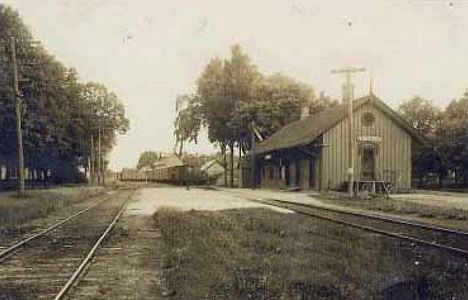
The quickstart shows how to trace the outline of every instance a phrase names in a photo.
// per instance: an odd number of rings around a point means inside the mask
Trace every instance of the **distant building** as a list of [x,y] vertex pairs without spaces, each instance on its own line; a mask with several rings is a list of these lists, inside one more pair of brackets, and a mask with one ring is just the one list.
[[218,185],[223,185],[223,175],[225,171],[225,169],[222,165],[221,163],[214,159],[212,159],[203,164],[200,168],[201,173],[203,174],[204,178],[206,178],[208,183]]
[[224,173],[225,169],[224,168],[218,161],[213,159],[207,162],[200,167],[200,170],[209,177],[216,177],[220,176]]
[[158,169],[162,169],[174,167],[181,167],[185,165],[185,164],[179,157],[174,154],[160,154],[160,158],[156,161],[152,165],[151,169],[155,170]]
[[[338,190],[343,188],[348,179],[349,136],[348,107],[349,103],[345,102],[313,115],[305,117],[287,125],[255,147],[255,185],[260,187],[277,188],[288,188],[297,187],[305,190],[309,189],[322,190]],[[354,180],[386,180],[391,181],[396,189],[409,189],[411,185],[411,151],[413,143],[425,143],[425,139],[394,111],[375,95],[371,94],[353,101],[354,108],[353,112],[355,145],[354,158]],[[249,170],[250,164],[245,162],[243,174],[251,174]],[[244,185],[251,185],[253,180],[244,180]]]

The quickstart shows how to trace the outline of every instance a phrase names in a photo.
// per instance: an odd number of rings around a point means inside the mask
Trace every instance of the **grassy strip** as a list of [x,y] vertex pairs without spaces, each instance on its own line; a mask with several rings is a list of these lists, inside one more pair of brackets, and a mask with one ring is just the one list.
[[15,193],[5,193],[0,196],[0,227],[4,229],[22,224],[34,219],[46,216],[56,210],[74,203],[80,202],[103,193],[105,189],[96,187],[68,187],[66,188],[60,188],[45,190],[36,190],[28,191],[24,198],[18,198]]
[[349,199],[344,200],[340,199],[333,199],[321,198],[326,202],[351,207],[385,212],[390,213],[412,215],[423,218],[432,218],[444,220],[468,220],[468,210],[456,208],[449,208],[418,203],[409,201],[390,199],[384,199],[382,198],[366,200],[356,199],[351,200]]
[[423,251],[417,247],[326,222],[291,214],[283,214],[263,209],[230,210],[213,212],[192,211],[182,212],[166,208],[159,211],[153,216],[163,235],[163,272],[170,290],[174,292],[173,299],[371,299],[385,298],[398,283],[404,285],[410,297],[416,299],[426,296],[466,295],[467,274],[461,261]]

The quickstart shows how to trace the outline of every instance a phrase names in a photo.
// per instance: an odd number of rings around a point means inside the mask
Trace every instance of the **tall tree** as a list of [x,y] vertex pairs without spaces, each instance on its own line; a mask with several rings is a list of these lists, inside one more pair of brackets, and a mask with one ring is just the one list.
[[236,122],[236,118],[237,110],[242,103],[247,103],[255,101],[255,88],[261,78],[261,75],[256,66],[252,64],[249,57],[244,53],[239,45],[235,45],[231,47],[231,55],[230,59],[225,60],[223,73],[224,81],[223,91],[224,93],[224,109],[228,111],[226,127],[228,134],[227,143],[230,154],[230,186],[233,187],[234,183],[234,148],[236,144],[241,148],[242,142],[241,133],[248,124]]
[[179,145],[178,155],[181,156],[183,151],[183,146],[185,142],[189,142],[193,141],[196,143],[202,120],[201,110],[201,106],[200,102],[196,98],[196,96],[186,95],[178,96],[177,103],[185,102],[186,106],[179,109],[175,122],[175,127],[174,134],[176,138],[176,142],[175,149]]
[[281,74],[276,74],[271,76],[263,77],[257,84],[253,101],[240,103],[234,115],[233,122],[237,122],[242,130],[239,131],[239,137],[244,152],[250,149],[251,137],[251,129],[250,127],[253,123],[265,139],[287,124],[300,119],[302,107],[308,107],[311,114],[313,114],[336,103],[323,93],[321,93],[319,98],[316,98],[312,86],[301,83],[291,78]]
[[105,165],[107,164],[105,158],[112,148],[115,142],[116,137],[116,133],[124,133],[128,130],[129,122],[125,115],[125,110],[122,104],[118,98],[114,93],[108,91],[104,85],[93,82],[89,82],[84,85],[82,92],[82,96],[84,100],[83,104],[83,110],[87,120],[85,131],[90,139],[93,139],[93,148],[89,150],[92,151],[96,160],[92,162],[93,168],[96,172],[99,184],[102,180],[105,173]]
[[432,102],[419,96],[416,96],[411,99],[401,104],[398,110],[401,116],[405,119],[417,130],[423,135],[429,138],[432,138],[434,134],[439,127],[441,122],[442,115],[441,110],[434,106]]
[[424,176],[430,173],[434,173],[438,174],[440,185],[442,182],[447,170],[446,160],[438,146],[440,142],[437,137],[437,132],[440,130],[442,117],[442,113],[440,109],[434,106],[432,102],[419,96],[415,96],[409,100],[402,103],[398,110],[399,114],[420,133],[433,143],[430,147],[418,145],[413,146],[412,162],[414,174],[418,177],[420,185],[422,185]]
[[451,101],[445,110],[442,121],[442,125],[437,134],[439,136],[441,152],[443,152],[447,158],[449,166],[447,167],[455,172],[456,183],[461,179],[464,187],[468,186],[468,88],[460,99]]
[[[47,173],[57,182],[77,180],[80,166],[87,169],[90,153],[89,137],[95,130],[97,120],[101,120],[103,131],[103,149],[106,154],[113,145],[117,131],[123,133],[129,128],[124,107],[116,95],[106,90],[103,86],[99,87],[103,101],[96,105],[89,96],[92,85],[80,83],[76,71],[65,67],[44,49],[32,36],[15,11],[8,7],[0,4],[0,39],[14,38],[16,42],[18,72],[22,80],[19,87],[22,103],[23,139],[26,168],[33,170],[42,177]],[[16,139],[14,132],[13,94],[9,90],[11,83],[11,63],[8,59],[12,50],[7,47],[0,47],[0,81],[0,141],[0,163],[14,172],[16,161]],[[94,89],[99,85],[94,84]]]
[[337,105],[339,102],[335,99],[333,99],[323,91],[321,91],[318,96],[318,97],[314,98],[312,102],[310,103],[309,108],[310,114],[314,114],[323,110],[330,107]]
[[[231,176],[230,185],[233,186],[234,170],[234,148],[236,144],[241,145],[239,137],[239,132],[243,130],[238,123],[233,121],[235,116],[236,110],[242,103],[253,101],[255,83],[261,76],[256,67],[251,62],[249,58],[237,44],[231,48],[231,57],[223,61],[219,58],[215,58],[210,61],[201,75],[197,82],[198,87],[197,92],[204,123],[208,129],[208,134],[210,141],[219,145],[223,154],[226,155],[226,150],[229,149],[231,160],[230,174]],[[224,159],[224,167],[228,170],[226,160]]]
[[144,151],[144,152],[140,154],[137,165],[137,169],[149,168],[153,168],[154,163],[160,158],[158,153],[154,151]]
[[[316,98],[312,87],[298,82],[291,78],[280,74],[269,76],[263,76],[238,45],[231,47],[231,56],[224,60],[217,58],[211,59],[198,79],[195,100],[198,105],[202,123],[208,130],[208,136],[211,142],[219,146],[222,154],[224,167],[231,172],[231,186],[233,183],[234,173],[234,148],[239,147],[239,157],[250,148],[252,133],[252,124],[256,125],[264,136],[267,137],[286,124],[300,118],[302,106],[309,106],[313,113],[334,104],[323,92],[318,99]],[[226,155],[229,149],[231,166],[228,168]],[[184,113],[179,113],[178,120],[182,117]],[[227,183],[227,176],[225,172],[225,183]]]

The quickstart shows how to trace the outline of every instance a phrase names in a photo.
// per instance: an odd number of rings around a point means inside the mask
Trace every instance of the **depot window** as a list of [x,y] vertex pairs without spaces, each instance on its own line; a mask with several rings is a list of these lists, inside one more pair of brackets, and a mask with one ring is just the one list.
[[361,118],[362,125],[368,127],[373,125],[375,121],[375,116],[371,112],[367,112],[363,114]]

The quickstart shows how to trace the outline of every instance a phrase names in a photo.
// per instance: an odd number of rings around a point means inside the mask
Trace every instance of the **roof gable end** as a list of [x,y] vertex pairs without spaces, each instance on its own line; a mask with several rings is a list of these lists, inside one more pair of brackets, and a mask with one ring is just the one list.
[[[311,143],[321,135],[344,119],[347,115],[348,109],[347,103],[342,103],[338,105],[324,110],[301,120],[296,121],[286,125],[257,146],[255,153],[260,154],[282,149],[303,146]],[[357,99],[353,101],[353,109],[354,111],[369,103],[373,104],[383,113],[389,117],[415,139],[422,144],[427,145],[427,140],[392,109],[388,106],[379,98],[372,94]]]

